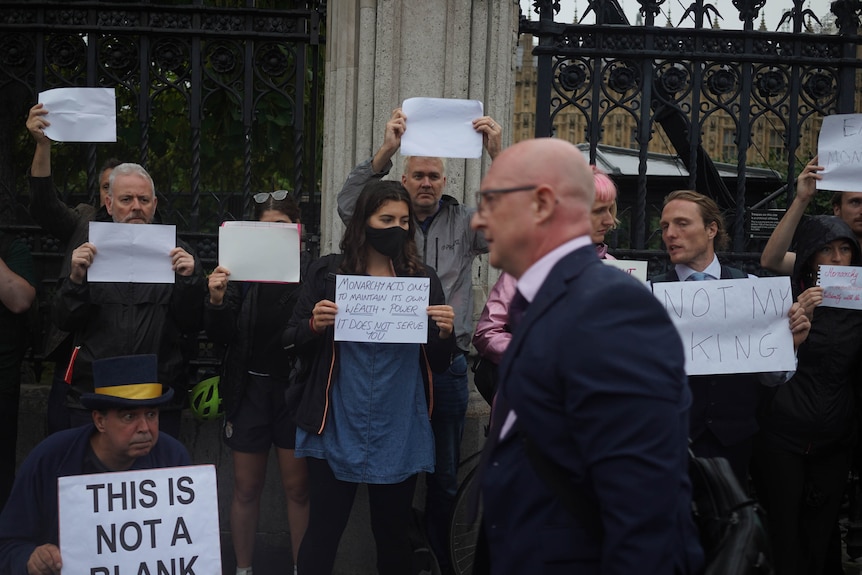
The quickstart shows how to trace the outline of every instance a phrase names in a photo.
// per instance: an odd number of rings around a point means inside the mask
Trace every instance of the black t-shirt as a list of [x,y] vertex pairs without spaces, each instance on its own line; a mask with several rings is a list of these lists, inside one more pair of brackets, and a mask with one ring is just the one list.
[[257,287],[257,298],[256,315],[254,319],[249,370],[257,373],[284,376],[288,375],[287,355],[282,346],[282,334],[292,314],[294,304],[296,300],[294,292],[299,289],[299,284],[288,284],[260,283]]

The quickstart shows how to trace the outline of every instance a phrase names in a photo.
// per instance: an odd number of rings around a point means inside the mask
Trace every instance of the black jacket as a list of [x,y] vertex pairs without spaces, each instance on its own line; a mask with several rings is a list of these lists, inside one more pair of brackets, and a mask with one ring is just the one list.
[[[689,376],[688,380],[692,393],[692,403],[690,415],[690,439],[693,441],[709,430],[726,448],[750,439],[756,434],[758,427],[756,416],[759,402],[764,389],[759,383],[757,374],[742,374],[732,374]],[[737,269],[722,265],[721,279],[737,279],[746,278],[747,274]],[[680,281],[675,269],[671,268],[670,272],[652,278],[653,282]]]
[[[89,283],[86,278],[81,285],[76,284],[67,277],[63,278],[53,300],[53,318],[59,329],[73,333],[73,344],[81,346],[73,371],[72,389],[80,393],[93,391],[92,363],[95,359],[134,354],[157,354],[159,383],[173,387],[180,392],[175,395],[177,404],[185,399],[184,386],[188,383],[180,340],[182,334],[195,334],[201,329],[205,288],[205,281],[199,260],[195,257],[195,270],[190,277],[175,275],[175,284],[121,283]],[[195,255],[190,246],[179,240],[176,245]]]
[[[821,306],[815,308],[809,335],[797,351],[798,365],[795,375],[785,384],[772,389],[761,416],[762,439],[769,446],[803,453],[826,450],[833,446],[847,446],[855,440],[855,395],[859,387],[862,373],[862,312]],[[852,265],[860,265],[862,261],[858,244],[850,228],[841,220],[833,216],[817,216],[804,219],[796,232],[797,260],[792,281],[795,290],[804,290],[817,280],[807,272],[807,263],[819,248],[834,239],[848,239],[853,247]]]
[[[258,302],[259,282],[229,282],[222,305],[214,305],[209,302],[209,297],[205,297],[204,328],[208,338],[212,341],[227,346],[222,363],[222,372],[219,384],[219,392],[227,419],[231,417],[239,406],[247,385],[249,364],[253,347],[254,321],[258,313]],[[284,284],[282,296],[277,304],[290,316],[300,293],[300,284]],[[300,259],[300,277],[305,278],[310,261],[306,253],[302,251]],[[284,363],[290,362],[291,354],[284,352]]]
[[[59,278],[67,278],[71,270],[71,254],[78,246],[87,241],[90,221],[112,222],[112,218],[107,212],[104,206],[97,208],[87,204],[79,204],[75,208],[71,208],[62,203],[57,195],[51,177],[34,177],[30,176],[30,191],[31,195],[30,214],[42,228],[65,244],[65,251],[61,265]],[[64,368],[69,359],[70,341],[70,333],[60,330],[53,321],[47,326],[43,352],[46,358],[55,360]]]
[[[326,424],[326,417],[329,404],[331,383],[337,375],[338,365],[337,357],[338,343],[334,341],[334,327],[330,326],[321,334],[313,333],[309,324],[315,303],[323,299],[335,300],[335,279],[342,256],[338,254],[332,254],[321,258],[311,265],[292,316],[283,336],[285,348],[298,354],[302,367],[293,390],[302,397],[296,399],[296,425],[310,433],[322,434]],[[438,328],[433,321],[429,321],[427,344],[419,346],[420,350],[417,357],[426,387],[426,395],[430,415],[433,405],[432,371],[441,372],[447,368],[455,348],[455,336],[440,340]],[[445,298],[440,281],[432,268],[425,266],[423,276],[431,279],[429,299],[430,305],[445,304]],[[289,407],[295,402],[288,400]]]

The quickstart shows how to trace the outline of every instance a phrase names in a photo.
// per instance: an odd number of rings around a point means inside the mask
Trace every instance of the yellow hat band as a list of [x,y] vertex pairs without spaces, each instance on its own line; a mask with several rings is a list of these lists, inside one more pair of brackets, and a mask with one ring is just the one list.
[[129,384],[117,386],[100,387],[95,390],[96,393],[125,399],[138,400],[154,399],[162,396],[162,384],[158,383],[142,383],[138,384]]

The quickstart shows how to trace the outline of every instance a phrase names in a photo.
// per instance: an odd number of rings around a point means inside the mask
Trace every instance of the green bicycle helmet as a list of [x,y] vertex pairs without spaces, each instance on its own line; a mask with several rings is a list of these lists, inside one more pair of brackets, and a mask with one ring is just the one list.
[[196,418],[202,421],[214,420],[223,414],[221,398],[219,394],[219,386],[220,376],[214,376],[197,383],[190,391],[190,406]]

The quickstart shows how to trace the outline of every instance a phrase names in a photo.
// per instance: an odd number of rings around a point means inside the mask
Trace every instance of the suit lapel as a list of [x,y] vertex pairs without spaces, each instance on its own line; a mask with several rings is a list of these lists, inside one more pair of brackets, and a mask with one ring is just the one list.
[[601,264],[598,260],[593,246],[589,245],[578,249],[562,258],[552,269],[529,306],[525,315],[515,332],[502,360],[499,373],[500,377],[498,393],[502,392],[505,388],[514,358],[519,355],[522,347],[539,319],[552,310],[554,305],[565,295],[569,288],[569,283],[578,278],[586,267],[592,263]]

